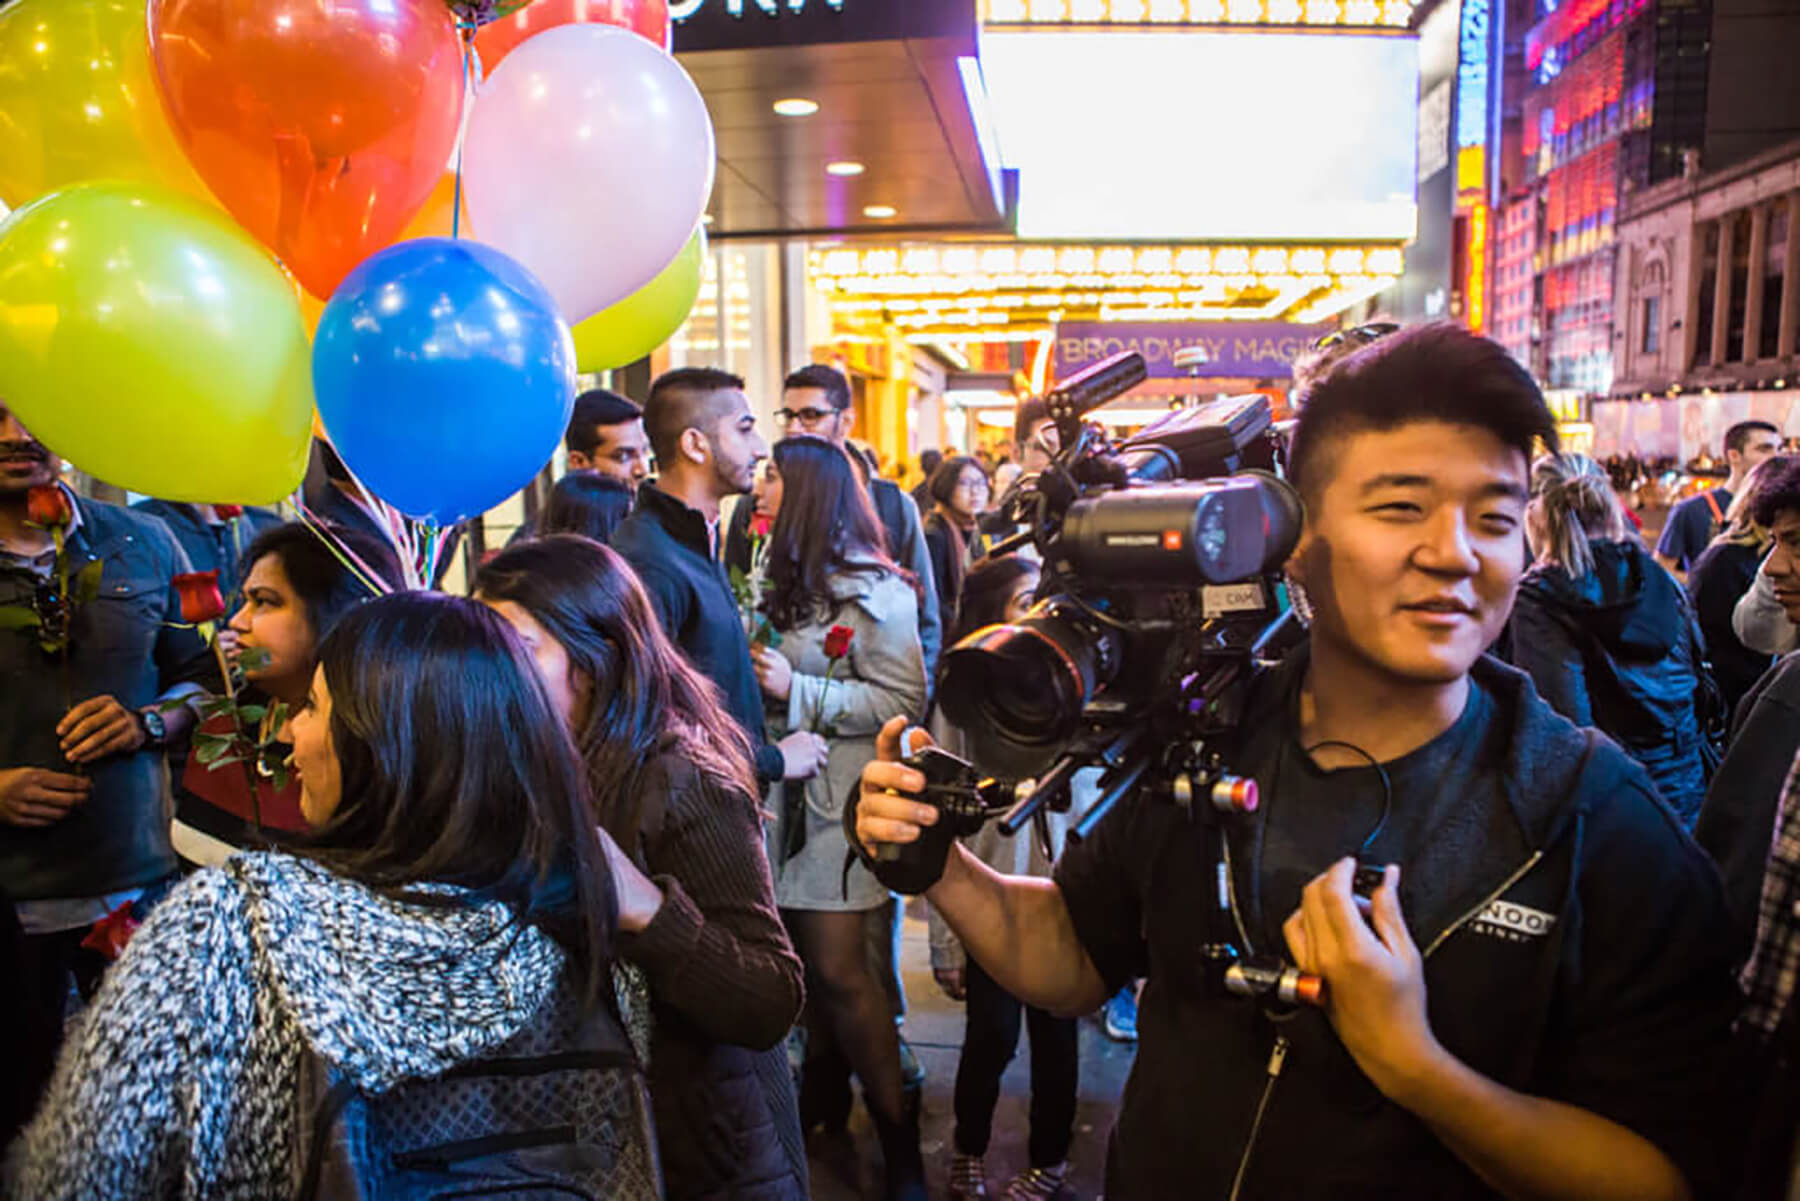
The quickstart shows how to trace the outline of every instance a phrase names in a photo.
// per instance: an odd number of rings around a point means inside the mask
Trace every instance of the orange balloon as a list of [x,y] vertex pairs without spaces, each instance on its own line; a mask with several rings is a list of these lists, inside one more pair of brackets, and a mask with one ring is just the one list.
[[241,224],[276,253],[313,296],[329,296],[356,264],[396,239],[431,194],[455,145],[463,106],[464,50],[443,0],[150,0],[150,49],[175,130],[200,176]]
[[670,47],[672,24],[667,0],[535,0],[512,14],[482,26],[475,39],[475,44],[487,69],[491,71],[514,47],[538,32],[565,24],[586,23],[607,24],[632,30],[666,50]]

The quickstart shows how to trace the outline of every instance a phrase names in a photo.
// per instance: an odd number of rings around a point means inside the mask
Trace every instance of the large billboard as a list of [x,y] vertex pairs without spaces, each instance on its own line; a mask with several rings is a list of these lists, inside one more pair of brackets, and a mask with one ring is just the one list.
[[1419,63],[1416,39],[1407,35],[1140,30],[985,32],[982,39],[982,66],[1005,164],[1020,169],[1018,233],[1024,238],[1198,240],[1407,240],[1414,236]]

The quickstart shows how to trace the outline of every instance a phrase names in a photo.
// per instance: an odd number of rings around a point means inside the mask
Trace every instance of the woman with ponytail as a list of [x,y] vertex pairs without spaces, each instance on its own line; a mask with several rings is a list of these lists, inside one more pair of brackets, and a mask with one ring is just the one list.
[[1533,466],[1526,534],[1538,562],[1521,583],[1511,627],[1512,661],[1531,675],[1541,695],[1565,717],[1608,734],[1646,767],[1665,801],[1690,828],[1705,794],[1706,766],[1702,697],[1714,694],[1702,643],[1686,593],[1628,530],[1623,510],[1605,471],[1585,455],[1566,453],[1542,456]]

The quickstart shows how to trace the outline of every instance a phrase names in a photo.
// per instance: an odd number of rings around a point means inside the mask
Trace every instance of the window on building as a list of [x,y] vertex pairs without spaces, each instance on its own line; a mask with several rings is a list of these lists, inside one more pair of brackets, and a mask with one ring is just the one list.
[[1641,354],[1660,354],[1661,344],[1661,296],[1650,296],[1642,300],[1642,328],[1640,348]]

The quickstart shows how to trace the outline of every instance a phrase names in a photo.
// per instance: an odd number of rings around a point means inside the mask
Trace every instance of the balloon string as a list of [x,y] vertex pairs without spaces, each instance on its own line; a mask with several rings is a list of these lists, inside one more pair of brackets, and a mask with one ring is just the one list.
[[[475,24],[468,22],[458,22],[464,44],[463,82],[464,86],[464,127],[466,131],[467,106],[473,73]],[[460,217],[463,182],[463,162],[464,138],[459,136],[457,143],[452,218],[452,240],[460,237]]]

